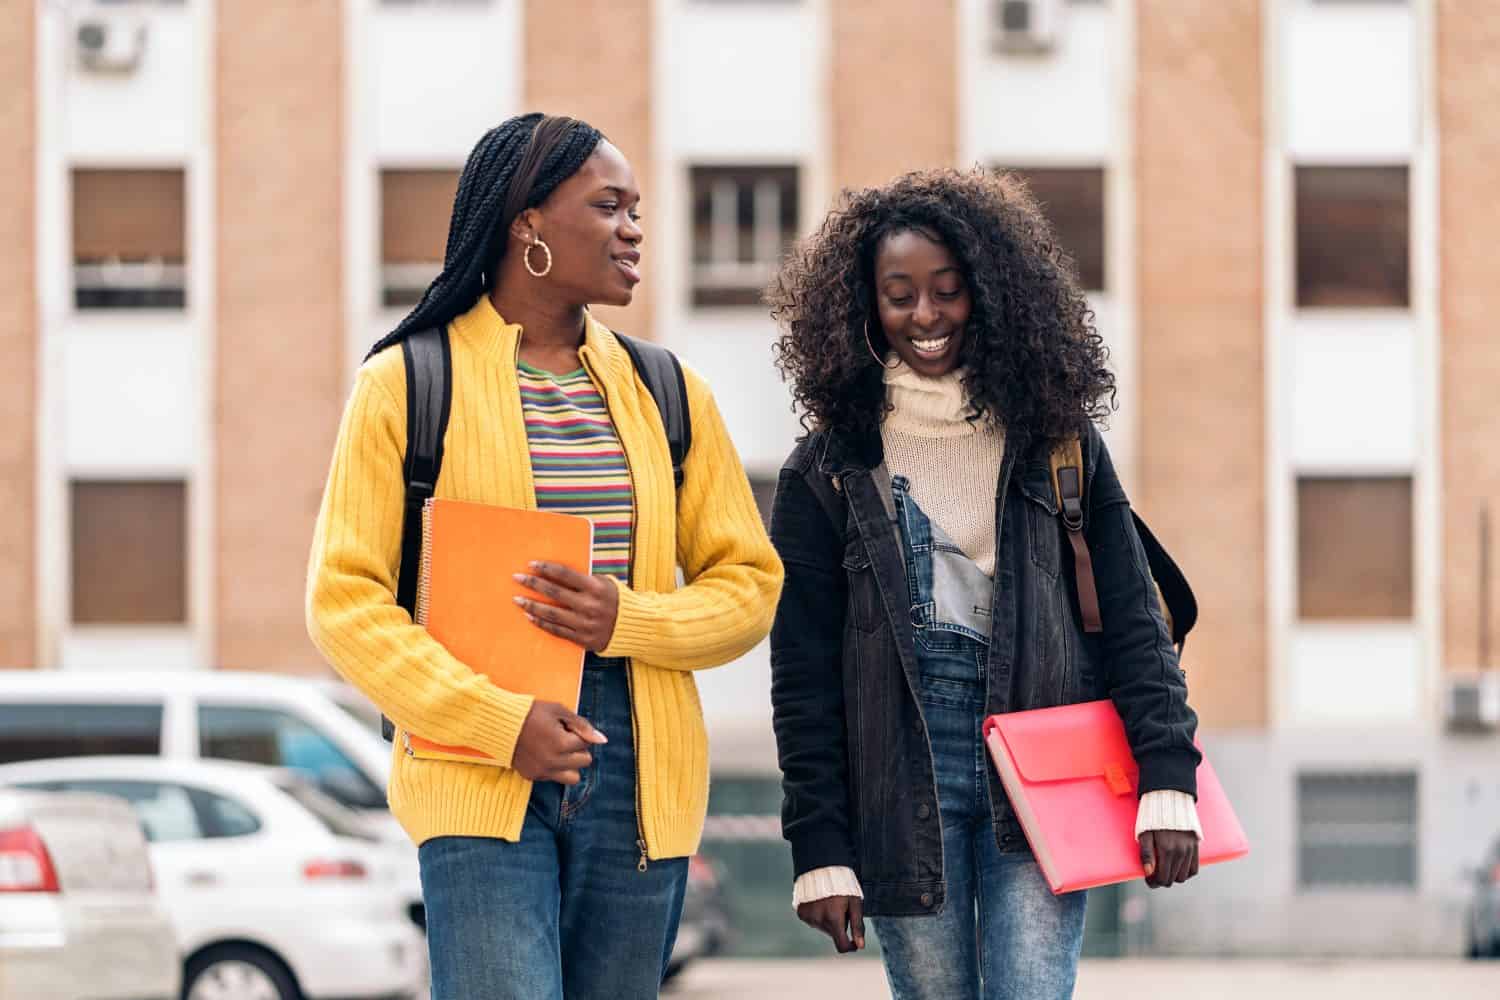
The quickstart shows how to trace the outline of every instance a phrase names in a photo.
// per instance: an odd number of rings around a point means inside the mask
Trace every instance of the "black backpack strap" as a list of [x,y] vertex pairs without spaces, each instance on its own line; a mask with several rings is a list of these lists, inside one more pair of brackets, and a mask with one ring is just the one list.
[[1147,556],[1149,566],[1166,610],[1173,643],[1181,650],[1187,635],[1196,623],[1199,612],[1194,594],[1184,574],[1143,520],[1132,511],[1135,526]]
[[657,404],[667,436],[676,486],[680,489],[684,480],[683,464],[691,447],[692,428],[685,379],[680,361],[670,350],[650,342],[615,333]]
[[[401,341],[405,368],[407,401],[406,452],[404,464],[405,493],[397,603],[414,617],[420,564],[423,530],[422,516],[425,502],[433,496],[443,460],[444,440],[451,410],[451,353],[446,327],[433,327],[413,333]],[[382,734],[389,740],[394,738],[394,725],[382,715]]]

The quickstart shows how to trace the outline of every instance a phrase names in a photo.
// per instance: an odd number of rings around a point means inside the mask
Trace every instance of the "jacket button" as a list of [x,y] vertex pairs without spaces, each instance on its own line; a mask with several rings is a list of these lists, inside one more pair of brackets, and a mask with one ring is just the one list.
[[917,817],[925,820],[931,815],[931,811],[929,805],[924,803],[917,808]]
[[930,908],[933,904],[933,896],[929,893],[922,893],[919,901],[924,908]]

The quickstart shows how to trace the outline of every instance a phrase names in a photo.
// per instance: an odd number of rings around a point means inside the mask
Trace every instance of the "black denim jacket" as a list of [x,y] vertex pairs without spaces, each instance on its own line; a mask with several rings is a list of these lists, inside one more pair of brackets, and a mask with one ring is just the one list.
[[[859,874],[868,915],[913,915],[937,912],[945,898],[940,822],[932,758],[920,707],[918,670],[901,543],[891,515],[879,435],[857,442],[818,430],[801,441],[780,472],[770,531],[787,573],[772,634],[772,702],[784,792],[782,823],[797,874],[828,865],[848,866]],[[1103,634],[1084,634],[1077,611],[1071,555],[1057,515],[1047,448],[1009,437],[996,491],[997,548],[986,713],[991,714],[1113,698],[1140,769],[1139,793],[1169,788],[1196,794],[1195,714],[1187,705],[1185,681],[1153,590],[1144,550],[1132,523],[1129,504],[1098,430],[1091,425],[1083,435],[1086,537],[1091,551],[1104,628]],[[990,773],[990,797],[998,846],[1003,851],[1029,850],[995,773]]]

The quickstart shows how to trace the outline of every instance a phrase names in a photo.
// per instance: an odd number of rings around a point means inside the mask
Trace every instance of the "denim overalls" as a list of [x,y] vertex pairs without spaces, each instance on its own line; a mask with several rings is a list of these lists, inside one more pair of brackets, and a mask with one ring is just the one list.
[[911,499],[909,480],[893,475],[892,494],[903,547],[921,687],[920,702],[930,741],[942,828],[947,903],[937,916],[873,918],[894,997],[900,1000],[919,998],[1048,1000],[1071,997],[1082,940],[1085,892],[1053,896],[1030,852],[1001,853],[995,843],[987,782],[990,764],[980,731],[985,714],[993,582]]

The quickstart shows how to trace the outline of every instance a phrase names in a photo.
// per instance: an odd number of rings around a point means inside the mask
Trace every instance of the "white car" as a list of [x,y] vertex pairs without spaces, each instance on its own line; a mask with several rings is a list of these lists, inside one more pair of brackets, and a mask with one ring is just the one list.
[[0,997],[33,1000],[167,1000],[179,997],[181,966],[171,923],[156,895],[146,841],[134,812],[119,800],[96,795],[25,792],[0,788]]
[[78,757],[0,766],[0,784],[48,790],[83,790],[116,795],[130,802],[145,828],[159,894],[175,928],[182,962],[185,1000],[280,1000],[416,996],[426,989],[426,942],[411,918],[402,881],[406,852],[372,833],[369,822],[337,804],[292,772],[244,764],[138,757]]

